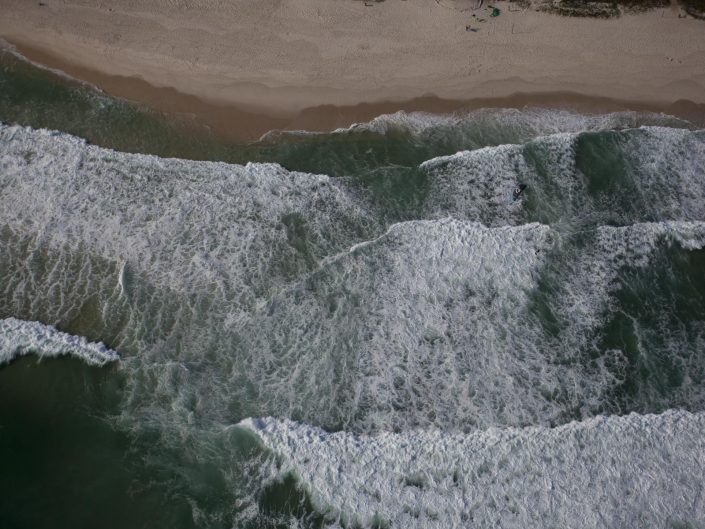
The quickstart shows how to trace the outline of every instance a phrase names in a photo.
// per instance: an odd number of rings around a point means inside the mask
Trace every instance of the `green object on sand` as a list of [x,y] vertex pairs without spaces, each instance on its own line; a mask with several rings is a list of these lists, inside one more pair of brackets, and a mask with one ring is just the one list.
[[490,16],[492,17],[496,17],[500,15],[500,9],[496,8],[497,7],[492,7],[492,12]]

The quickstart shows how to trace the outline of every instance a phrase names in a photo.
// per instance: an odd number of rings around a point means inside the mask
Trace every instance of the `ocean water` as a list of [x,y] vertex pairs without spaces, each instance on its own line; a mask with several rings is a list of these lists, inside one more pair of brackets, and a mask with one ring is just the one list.
[[250,145],[228,145],[192,122],[170,119],[30,66],[5,53],[0,64],[0,318],[0,449],[6,460],[0,475],[0,527],[406,528],[501,527],[705,527],[705,132],[700,125],[667,115],[626,112],[596,115],[541,109],[489,109],[446,116],[398,113],[329,133],[273,132]]

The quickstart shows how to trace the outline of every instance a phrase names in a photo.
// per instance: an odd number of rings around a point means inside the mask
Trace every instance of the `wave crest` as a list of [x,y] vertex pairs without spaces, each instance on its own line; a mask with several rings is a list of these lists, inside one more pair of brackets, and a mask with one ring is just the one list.
[[79,358],[90,365],[100,366],[119,360],[118,353],[106,347],[102,342],[91,342],[85,337],[73,335],[58,331],[55,327],[32,321],[25,321],[10,317],[0,320],[0,365],[8,363],[20,356],[35,354],[41,358],[55,357],[67,355]]

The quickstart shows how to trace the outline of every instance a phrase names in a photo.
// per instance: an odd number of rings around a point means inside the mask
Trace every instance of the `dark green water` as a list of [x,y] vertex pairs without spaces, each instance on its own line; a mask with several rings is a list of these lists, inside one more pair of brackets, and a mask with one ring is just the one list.
[[96,369],[72,358],[39,361],[35,358],[23,358],[4,368],[0,375],[0,449],[6,458],[0,478],[2,527],[46,528],[59,526],[86,527],[193,527],[189,505],[183,498],[173,497],[164,488],[146,486],[152,478],[146,473],[139,456],[131,448],[130,436],[114,429],[108,418],[115,413],[120,401],[121,378],[112,368]]
[[[277,133],[249,145],[230,145],[189,120],[161,115],[110,97],[1,53],[0,57],[0,209],[0,358],[7,362],[0,370],[0,452],[7,457],[0,478],[0,527],[404,527],[517,526],[676,526],[705,520],[693,476],[702,466],[701,420],[705,404],[705,135],[696,125],[669,116],[626,112],[591,116],[542,109],[484,110],[447,117],[399,113],[348,130],[322,134]],[[397,466],[421,435],[489,436],[480,445],[498,445],[478,471],[460,440],[440,449],[431,467]],[[580,460],[581,453],[620,454],[622,427],[636,439],[665,434],[663,451],[646,444],[610,461]],[[396,435],[366,476],[355,451],[386,431]],[[114,348],[121,360],[98,368],[79,360],[104,351],[46,326]],[[624,482],[580,485],[580,477],[606,470]],[[532,454],[532,427],[542,428],[541,460],[504,453]],[[545,476],[517,490],[509,476]],[[517,441],[496,441],[495,428],[517,433]],[[542,502],[551,490],[567,490],[572,482],[578,491]],[[250,417],[272,417],[252,426],[233,426]],[[446,476],[444,457],[458,460],[458,468]],[[649,465],[648,483],[634,470]],[[512,197],[518,183],[528,186],[520,197]],[[571,503],[574,494],[584,494],[584,504]]]

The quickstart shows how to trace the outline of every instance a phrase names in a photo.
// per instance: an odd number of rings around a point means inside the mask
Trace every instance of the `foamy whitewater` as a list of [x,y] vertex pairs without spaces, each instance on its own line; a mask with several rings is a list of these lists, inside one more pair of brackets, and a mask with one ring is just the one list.
[[11,317],[0,320],[0,364],[8,363],[17,357],[29,354],[36,354],[41,358],[71,355],[79,358],[91,365],[101,366],[119,359],[117,353],[109,349],[101,342],[96,343],[90,342],[84,337],[72,335],[58,331],[54,327],[35,322],[22,321]]
[[[0,125],[0,318],[0,362],[28,353],[49,356],[72,354],[99,366],[120,356],[116,372],[125,379],[119,410],[109,423],[132,436],[132,449],[175,498],[184,498],[198,527],[698,527],[705,521],[705,415],[705,131],[670,116],[630,113],[591,116],[536,110],[488,110],[452,117],[399,113],[345,130],[294,138],[282,132],[265,138],[290,150],[282,159],[329,174],[287,169],[282,162],[235,165],[114,152],[63,133]],[[107,346],[61,332],[75,330],[103,341]],[[402,163],[420,151],[434,154],[419,162]]]
[[702,488],[705,415],[669,411],[661,415],[599,417],[557,428],[491,429],[464,435],[443,433],[439,431],[411,431],[402,435],[387,432],[368,437],[342,432],[330,434],[314,427],[271,419],[246,419],[240,426],[257,434],[265,446],[282,457],[281,472],[294,474],[311,495],[316,508],[344,526],[441,527],[676,527],[701,518],[705,505]]

